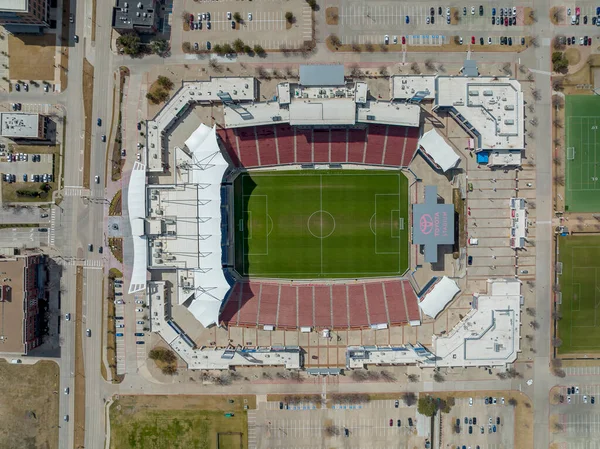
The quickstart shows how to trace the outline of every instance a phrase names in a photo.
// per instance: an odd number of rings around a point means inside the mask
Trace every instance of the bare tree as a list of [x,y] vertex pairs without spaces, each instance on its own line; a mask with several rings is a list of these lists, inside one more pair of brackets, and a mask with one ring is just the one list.
[[379,69],[379,72],[380,76],[384,77],[388,77],[389,75],[387,67],[383,66],[382,65]]
[[560,321],[562,318],[562,313],[558,310],[556,310],[552,312],[552,318],[556,321]]
[[351,48],[353,52],[359,53],[361,52],[361,48],[359,44],[355,42],[354,41],[351,45]]
[[508,403],[510,405],[514,407],[518,404],[518,401],[514,398],[509,398]]
[[563,128],[563,124],[561,119],[559,118],[554,118],[552,123],[554,127],[559,129]]
[[[552,87],[554,91],[562,91],[564,86],[564,79],[565,78],[561,77],[559,78],[555,78],[552,82]],[[560,103],[562,104],[554,104],[554,98],[553,101],[553,106],[563,106],[561,105],[565,103],[563,102],[561,97],[555,97],[561,100]]]
[[336,436],[340,435],[341,432],[339,427],[334,425],[328,425],[323,429],[325,434],[330,437]]
[[519,64],[519,65],[518,69],[521,74],[524,74],[528,72],[528,71],[527,67],[523,64]]
[[553,358],[551,361],[552,368],[558,368],[562,367],[562,359],[558,358]]
[[529,81],[533,81],[534,80],[534,76],[533,73],[529,72],[527,75],[526,79]]
[[425,66],[428,70],[435,71],[435,65],[433,61],[433,60],[428,58],[425,62]]
[[563,425],[561,422],[555,421],[552,427],[555,432],[562,432],[564,429]]
[[538,89],[534,89],[532,92],[532,97],[537,101],[541,100],[541,91]]
[[534,317],[536,315],[536,311],[535,309],[531,307],[527,307],[525,310],[527,314],[528,315]]
[[340,47],[342,44],[342,43],[339,37],[335,34],[331,34],[329,37],[329,39],[332,45],[336,47]]
[[527,341],[531,343],[534,339],[535,338],[531,335],[529,334],[528,333],[525,337]]
[[407,377],[409,381],[409,382],[414,383],[418,381],[419,377],[418,375],[414,374],[409,374]]
[[351,376],[352,380],[356,381],[357,382],[363,382],[367,380],[369,376],[367,372],[363,370],[353,370]]
[[533,118],[529,120],[529,122],[532,126],[536,127],[538,124],[539,123],[537,117],[533,117]]
[[553,163],[558,166],[560,166],[562,164],[562,160],[560,156],[554,156],[553,159]]
[[512,64],[508,62],[503,65],[502,70],[505,74],[510,75],[512,74]]
[[402,394],[402,398],[404,402],[407,406],[411,406],[415,404],[417,402],[417,398],[414,392],[406,392]]
[[374,45],[370,43],[366,43],[368,44],[365,44],[365,48],[367,52],[373,52],[374,50]]
[[539,40],[536,35],[530,39],[530,43],[534,48],[538,48],[539,46]]
[[540,326],[538,322],[534,320],[535,321],[530,322],[530,327],[531,327],[535,330],[539,329]]
[[552,339],[552,346],[556,348],[560,347],[562,344],[563,343],[561,339],[557,337],[556,337]]
[[417,62],[413,62],[411,65],[411,71],[415,74],[420,74],[421,72],[421,71]]
[[534,133],[532,131],[528,131],[527,133],[527,137],[530,139],[534,139]]
[[527,107],[528,111],[531,113],[533,113],[535,110],[535,105],[533,103],[529,103]]
[[435,371],[433,377],[434,381],[439,383],[444,381],[445,379],[443,375],[439,371]]
[[393,382],[397,379],[396,378],[393,374],[388,371],[384,370],[382,370],[380,374],[381,374],[382,381],[383,380],[387,382]]

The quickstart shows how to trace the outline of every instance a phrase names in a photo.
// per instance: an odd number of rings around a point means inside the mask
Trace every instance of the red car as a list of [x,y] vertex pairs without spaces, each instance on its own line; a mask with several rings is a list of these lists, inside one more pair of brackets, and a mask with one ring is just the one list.
[[389,426],[393,426],[393,419],[390,419],[389,422]]
[[192,14],[190,14],[190,25],[192,25],[194,21],[195,16]]
[[508,20],[509,20],[507,16],[505,19],[504,25],[505,23],[505,26],[508,26]]
[[576,7],[576,11],[574,12],[576,12],[576,16],[580,16],[580,8],[578,7]]
[[406,39],[403,35],[402,37],[402,43],[403,45],[406,44]]
[[475,36],[472,36],[471,41],[472,44],[475,44],[476,43],[475,38]]

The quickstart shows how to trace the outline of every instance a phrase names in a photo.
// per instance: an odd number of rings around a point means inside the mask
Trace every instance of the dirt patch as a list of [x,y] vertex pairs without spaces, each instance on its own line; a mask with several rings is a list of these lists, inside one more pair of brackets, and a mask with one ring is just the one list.
[[109,208],[109,216],[118,216],[122,214],[122,190],[119,190],[114,196],[111,201]]
[[59,389],[59,368],[56,363],[49,361],[41,361],[33,365],[14,365],[2,360],[0,364],[0,395],[2,406],[0,410],[0,448],[31,448],[58,449],[58,426],[62,419],[59,415],[59,395],[52,393]]
[[56,37],[54,34],[34,35],[14,35],[10,34],[8,37],[8,43],[10,60],[9,69],[9,78],[12,80],[46,80],[51,82],[54,78],[54,62]]
[[578,49],[576,48],[568,48],[564,53],[565,56],[568,61],[569,65],[575,65],[579,63],[581,59],[581,55]]
[[75,340],[75,366],[74,389],[75,398],[74,399],[74,411],[72,415],[72,419],[74,424],[74,447],[83,447],[85,439],[85,370],[84,366],[82,334],[83,328],[82,322],[83,314],[82,302],[83,300],[83,285],[84,281],[83,274],[83,267],[77,267],[76,272],[76,283]]
[[329,25],[338,25],[339,17],[338,7],[328,7],[326,10],[326,24]]
[[550,20],[554,25],[558,25],[561,21],[564,21],[565,15],[565,7],[563,6],[558,6],[550,8],[549,15]]
[[122,238],[109,238],[108,241],[109,247],[114,257],[121,263],[123,263],[123,257]]
[[91,38],[92,42],[95,42],[96,28],[96,6],[97,0],[92,0],[92,20],[91,18],[92,23]]
[[85,57],[84,59],[83,64],[83,97],[85,121],[84,122],[85,129],[84,152],[83,183],[84,188],[90,188],[90,170],[91,148],[91,135],[92,117],[93,95],[94,68]]
[[530,7],[525,7],[523,11],[524,19],[524,25],[528,26],[533,24],[536,20],[535,15],[535,11]]

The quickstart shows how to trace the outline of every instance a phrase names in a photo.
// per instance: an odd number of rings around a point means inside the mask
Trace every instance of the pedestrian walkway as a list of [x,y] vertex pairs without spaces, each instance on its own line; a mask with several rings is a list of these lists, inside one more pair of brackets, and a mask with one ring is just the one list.
[[248,449],[256,449],[256,414],[256,410],[247,410],[248,430]]
[[90,192],[89,189],[85,189],[81,187],[65,187],[63,190],[63,196],[67,196],[65,197],[71,196],[75,197],[76,196],[82,197],[83,196],[89,196]]
[[50,221],[49,240],[49,244],[50,246],[54,246],[55,241],[56,221],[56,209],[57,208],[53,207],[51,208]]

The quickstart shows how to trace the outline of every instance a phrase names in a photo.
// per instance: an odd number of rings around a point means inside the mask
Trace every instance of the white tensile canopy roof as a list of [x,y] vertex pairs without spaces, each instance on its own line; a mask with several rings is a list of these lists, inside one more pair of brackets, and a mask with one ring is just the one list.
[[432,129],[424,134],[419,140],[419,145],[440,168],[444,172],[457,166],[460,160],[460,158],[453,149],[435,129]]
[[146,201],[145,188],[145,166],[139,162],[136,162],[131,173],[128,189],[127,200],[129,220],[131,228],[133,243],[133,266],[129,289],[129,293],[145,290],[146,286],[147,260],[147,242],[145,236]]
[[435,318],[455,296],[460,290],[455,281],[445,276],[444,275],[424,297],[420,302],[419,306],[423,312],[430,317]]
[[186,141],[185,145],[192,154],[191,167],[191,183],[198,185],[199,191],[198,212],[198,236],[202,236],[199,245],[200,251],[199,268],[194,270],[194,297],[188,309],[203,326],[207,327],[218,322],[220,307],[230,288],[222,268],[222,261],[221,194],[221,184],[224,172],[228,169],[228,164],[220,152],[216,136],[216,127],[210,128],[202,123]]

